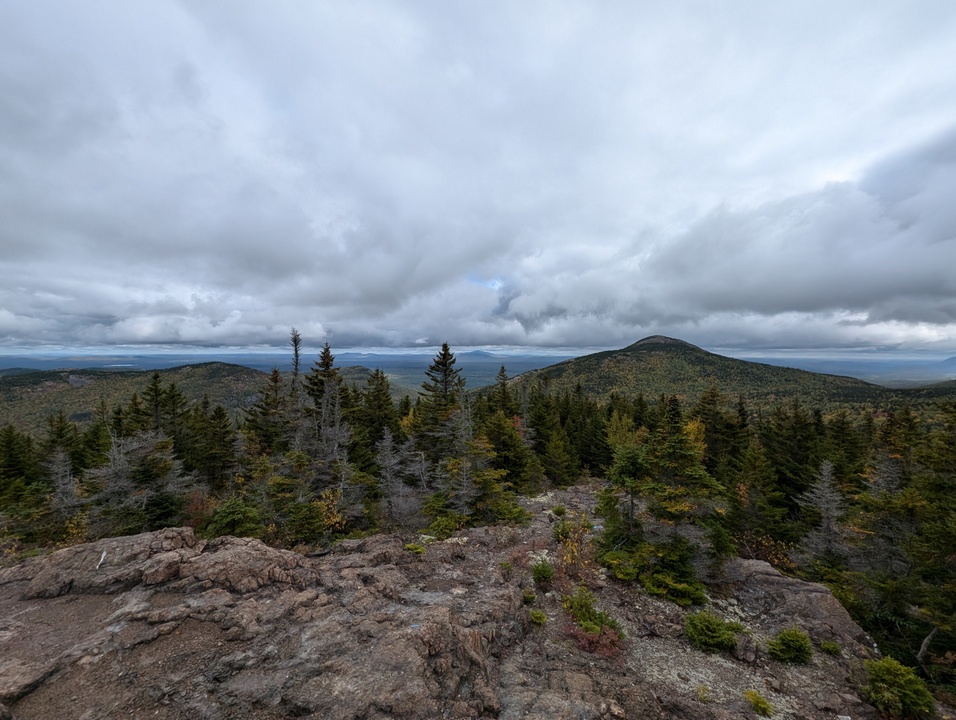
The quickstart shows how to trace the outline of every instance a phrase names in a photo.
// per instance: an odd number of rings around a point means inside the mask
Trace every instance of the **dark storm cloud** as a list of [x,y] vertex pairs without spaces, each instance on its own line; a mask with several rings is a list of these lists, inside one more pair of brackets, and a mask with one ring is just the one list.
[[625,344],[657,331],[712,345],[777,346],[898,344],[956,346],[953,281],[956,169],[956,78],[949,70],[956,12],[944,2],[702,6],[681,2],[657,9],[629,3],[489,3],[163,2],[137,6],[107,1],[68,5],[40,1],[0,6],[0,344],[7,346],[143,344],[282,344],[293,324],[312,342],[384,345],[428,343],[589,346]]

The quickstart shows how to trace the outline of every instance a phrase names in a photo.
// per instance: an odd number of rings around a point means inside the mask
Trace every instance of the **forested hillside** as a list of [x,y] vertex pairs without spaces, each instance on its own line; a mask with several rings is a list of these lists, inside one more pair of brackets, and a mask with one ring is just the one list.
[[[427,369],[416,398],[395,403],[387,375],[375,369],[357,386],[346,381],[328,344],[310,366],[298,355],[302,339],[292,332],[293,373],[259,375],[255,398],[237,422],[231,409],[208,398],[191,401],[173,376],[154,373],[145,386],[79,425],[58,411],[38,436],[8,423],[0,431],[0,540],[5,556],[102,537],[188,524],[207,537],[227,534],[259,537],[280,548],[317,549],[338,539],[386,530],[412,530],[441,539],[467,526],[524,522],[527,516],[516,498],[587,481],[598,491],[603,528],[590,528],[556,511],[555,532],[605,567],[614,581],[640,584],[648,592],[684,605],[705,603],[704,580],[717,578],[722,559],[735,554],[769,561],[783,571],[826,582],[885,651],[919,667],[941,692],[953,686],[956,645],[956,401],[929,397],[919,409],[855,381],[806,378],[786,390],[787,401],[753,408],[737,382],[752,369],[707,357],[713,371],[695,376],[703,351],[674,341],[644,342],[621,352],[641,356],[662,375],[687,381],[686,390],[647,397],[638,392],[598,391],[599,376],[587,388],[558,383],[558,370],[511,379],[503,367],[494,386],[468,394],[453,351],[445,344]],[[816,393],[843,387],[842,405],[832,406]],[[623,361],[612,353],[588,360],[605,370]],[[769,386],[780,369],[759,367]],[[867,403],[845,404],[858,393]],[[814,389],[799,398],[799,385]]]
[[661,395],[676,395],[684,401],[694,402],[712,387],[719,387],[723,393],[735,398],[742,397],[754,408],[761,408],[795,399],[819,407],[834,407],[841,404],[877,403],[898,399],[906,394],[848,377],[822,374],[773,365],[733,359],[712,353],[685,342],[661,336],[651,336],[620,350],[601,352],[565,361],[550,367],[524,374],[515,383],[523,389],[544,381],[556,392],[580,392],[592,398],[606,398],[611,395],[657,397]]
[[[39,371],[26,369],[0,370],[0,426],[11,423],[20,429],[38,435],[45,431],[50,418],[61,413],[69,420],[84,424],[93,420],[96,415],[110,412],[116,404],[126,402],[134,393],[141,394],[156,372],[165,384],[174,385],[189,402],[197,402],[206,397],[212,405],[222,405],[236,419],[241,418],[241,412],[255,401],[267,374],[242,365],[217,362],[206,362],[149,372],[124,370],[84,369]],[[343,377],[350,383],[363,383],[371,371],[362,367],[342,368]]]

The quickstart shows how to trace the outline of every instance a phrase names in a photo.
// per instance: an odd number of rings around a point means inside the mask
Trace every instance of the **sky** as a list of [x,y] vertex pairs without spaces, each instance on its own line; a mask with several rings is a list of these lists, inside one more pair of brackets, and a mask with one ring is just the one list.
[[948,0],[616,1],[234,0],[62,1],[0,2],[0,352],[70,349],[284,346],[294,326],[308,346],[373,347],[622,347],[654,333],[733,350],[956,352],[956,4]]

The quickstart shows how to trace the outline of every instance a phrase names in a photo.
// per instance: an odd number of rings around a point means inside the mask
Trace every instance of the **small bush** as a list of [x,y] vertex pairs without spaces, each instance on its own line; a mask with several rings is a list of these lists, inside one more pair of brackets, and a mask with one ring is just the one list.
[[601,564],[608,568],[613,576],[618,580],[629,581],[633,581],[639,579],[640,569],[639,565],[635,561],[634,554],[630,552],[622,550],[615,550],[604,554],[600,559]]
[[744,697],[750,704],[755,713],[761,716],[770,717],[774,711],[772,704],[756,690],[749,690],[744,692]]
[[513,564],[509,561],[502,561],[499,565],[502,575],[506,580],[510,578],[513,571]]
[[725,621],[709,611],[701,611],[686,616],[684,624],[685,633],[692,645],[706,652],[732,651],[736,645],[736,635],[746,630],[740,623]]
[[554,524],[552,532],[554,540],[559,543],[562,543],[570,539],[574,530],[574,523],[568,520],[561,520],[555,524]]
[[707,600],[705,588],[696,575],[693,562],[694,549],[685,539],[680,537],[664,544],[643,543],[628,550],[614,550],[604,553],[600,558],[601,564],[608,568],[611,575],[617,579],[627,581],[639,580],[649,594],[664,596],[682,607],[705,604]]
[[594,596],[585,586],[579,586],[574,594],[563,596],[562,601],[563,608],[573,619],[582,630],[589,634],[600,634],[605,628],[609,628],[623,638],[623,633],[620,629],[620,624],[604,611],[594,608]]
[[536,585],[542,586],[546,586],[550,584],[554,578],[555,570],[551,562],[544,558],[540,558],[531,567],[532,578]]
[[842,648],[839,643],[832,641],[820,641],[819,646],[821,651],[829,655],[838,656],[842,654]]
[[863,664],[868,677],[862,691],[871,703],[880,710],[892,717],[905,718],[912,718],[931,713],[934,708],[934,700],[922,679],[918,677],[913,669],[903,665],[889,656],[879,660],[866,660]]
[[564,517],[567,513],[567,509],[562,506],[555,506],[550,510],[555,516],[560,517]]
[[670,573],[662,572],[656,572],[642,577],[643,584],[648,593],[667,597],[680,607],[687,607],[691,605],[702,605],[708,600],[702,584],[698,582],[686,582],[675,579]]
[[205,537],[212,538],[224,535],[231,535],[239,537],[262,537],[265,531],[259,509],[255,504],[247,502],[239,497],[232,497],[216,509],[204,528]]
[[529,613],[530,619],[533,624],[538,626],[542,626],[546,623],[547,619],[546,613],[540,610],[535,609],[531,609]]
[[522,590],[522,598],[524,604],[532,604],[536,599],[536,595],[530,588],[526,588]]
[[697,687],[697,698],[699,702],[704,704],[708,703],[712,701],[712,697],[710,688],[706,685],[701,685]]
[[812,644],[808,635],[797,628],[789,628],[778,633],[775,638],[768,643],[768,653],[772,658],[781,662],[796,664],[806,664],[812,656],[813,652]]
[[434,519],[427,529],[428,533],[440,540],[446,540],[465,525],[465,517],[452,514],[445,514]]
[[404,546],[405,550],[419,556],[424,555],[426,551],[425,547],[417,543],[409,543]]

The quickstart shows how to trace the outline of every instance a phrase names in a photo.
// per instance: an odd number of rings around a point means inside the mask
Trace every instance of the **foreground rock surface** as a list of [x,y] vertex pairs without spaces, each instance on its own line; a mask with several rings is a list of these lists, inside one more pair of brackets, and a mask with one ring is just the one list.
[[[446,718],[661,718],[722,719],[755,717],[742,693],[755,688],[775,706],[774,718],[875,718],[879,715],[859,698],[860,661],[872,652],[867,639],[825,588],[783,577],[763,562],[731,562],[722,583],[714,588],[712,610],[752,629],[731,656],[697,652],[682,635],[683,609],[596,574],[589,578],[600,606],[620,621],[627,637],[617,658],[582,652],[566,634],[559,589],[547,594],[539,589],[531,607],[547,613],[545,626],[532,625],[523,589],[531,586],[529,556],[545,550],[556,556],[548,509],[557,504],[587,515],[594,501],[588,488],[575,488],[527,503],[535,518],[528,528],[480,528],[428,546],[423,556],[404,548],[411,538],[383,535],[338,544],[330,554],[316,558],[274,549],[251,539],[198,540],[187,527],[68,548],[0,571],[0,718],[233,718],[423,719]],[[835,640],[844,650],[839,658],[817,652],[808,666],[785,666],[766,657],[766,641],[778,630],[797,625],[816,641]]]

